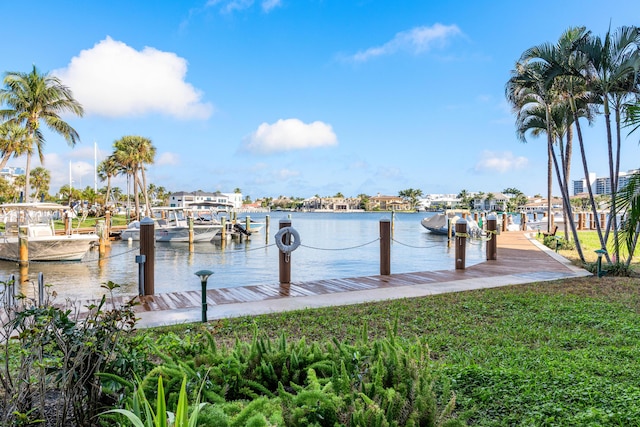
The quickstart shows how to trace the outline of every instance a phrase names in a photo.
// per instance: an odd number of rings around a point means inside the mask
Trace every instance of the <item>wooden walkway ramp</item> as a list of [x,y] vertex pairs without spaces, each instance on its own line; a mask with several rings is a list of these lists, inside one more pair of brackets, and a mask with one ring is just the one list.
[[[493,277],[509,275],[518,275],[530,277],[533,281],[575,276],[577,269],[555,258],[546,251],[541,249],[528,239],[524,232],[509,232],[498,235],[498,260],[488,261],[469,267],[464,270],[446,270],[371,276],[320,280],[305,282],[295,282],[287,285],[271,284],[224,288],[207,289],[207,302],[209,309],[219,305],[262,301],[276,299],[314,296],[375,289],[403,287],[429,283],[435,284],[481,278],[485,279]],[[139,297],[141,303],[136,309],[141,312],[150,311],[173,310],[201,306],[201,291],[194,290]]]
[[[333,279],[291,283],[286,285],[272,284],[207,289],[206,296],[209,319],[332,305],[339,305],[369,301],[428,295],[445,292],[449,292],[589,275],[586,271],[571,265],[567,260],[528,238],[525,232],[508,232],[498,235],[498,260],[486,261],[469,267],[464,270],[447,270]],[[134,307],[141,319],[138,326],[151,326],[200,320],[202,297],[199,289],[146,296],[135,297],[141,303]],[[96,301],[83,300],[72,304],[79,313],[86,311],[86,306]],[[133,297],[119,296],[112,301],[117,307]]]

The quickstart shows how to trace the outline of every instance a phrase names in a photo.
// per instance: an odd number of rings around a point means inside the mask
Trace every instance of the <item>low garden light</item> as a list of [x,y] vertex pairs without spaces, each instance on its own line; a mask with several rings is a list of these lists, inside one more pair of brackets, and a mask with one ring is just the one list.
[[602,259],[603,255],[607,253],[606,249],[599,249],[594,251],[597,253],[598,258],[597,263],[597,276],[598,278],[603,277],[604,273],[602,269]]
[[208,270],[200,270],[195,273],[201,280],[202,292],[202,322],[205,323],[207,322],[207,312],[206,293],[207,279],[215,272]]

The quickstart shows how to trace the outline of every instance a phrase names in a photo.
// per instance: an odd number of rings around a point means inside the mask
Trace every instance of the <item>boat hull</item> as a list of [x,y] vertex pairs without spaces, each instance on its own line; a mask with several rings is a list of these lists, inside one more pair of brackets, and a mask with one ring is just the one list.
[[[98,242],[98,235],[77,235],[56,236],[43,238],[31,237],[28,240],[28,261],[78,261],[82,260],[91,247]],[[19,261],[19,244],[18,237],[6,237],[0,241],[0,259],[12,261]]]
[[[161,226],[154,228],[155,240],[159,242],[189,242],[189,227],[163,227]],[[212,240],[221,230],[221,226],[211,225],[213,226],[194,226],[194,231],[193,242],[207,242]],[[134,226],[133,226],[122,231],[121,238],[124,240],[140,241],[140,229]]]

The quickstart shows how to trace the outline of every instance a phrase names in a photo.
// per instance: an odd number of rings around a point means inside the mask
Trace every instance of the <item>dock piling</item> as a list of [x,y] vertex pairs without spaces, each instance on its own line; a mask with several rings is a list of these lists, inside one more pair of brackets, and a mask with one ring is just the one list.
[[390,260],[390,253],[391,231],[391,223],[389,219],[381,219],[379,227],[380,233],[380,275],[391,275]]
[[[286,254],[279,250],[279,280],[281,285],[286,284],[290,284],[291,278],[291,254]],[[291,227],[291,219],[281,219],[279,222],[279,229],[287,227]],[[287,245],[291,244],[291,241],[282,242]]]
[[151,218],[145,217],[140,222],[140,255],[145,255],[146,259],[144,262],[144,295],[154,295],[154,281],[155,259],[155,247],[154,222]]
[[466,261],[466,248],[467,226],[467,221],[464,219],[457,219],[455,226],[455,238],[456,242],[455,249],[455,260],[456,258],[455,267],[456,270],[460,269],[464,270]]
[[493,214],[488,214],[486,223],[487,227],[486,229],[489,236],[489,238],[486,243],[486,260],[497,260],[497,217]]

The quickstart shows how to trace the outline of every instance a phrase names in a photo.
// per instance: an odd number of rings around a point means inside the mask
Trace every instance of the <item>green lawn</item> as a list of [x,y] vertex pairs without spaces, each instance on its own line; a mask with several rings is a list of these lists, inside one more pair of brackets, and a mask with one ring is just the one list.
[[[585,426],[620,425],[640,425],[640,372],[637,368],[637,358],[640,351],[640,283],[637,279],[589,277],[437,296],[224,320],[206,325],[220,344],[231,344],[237,339],[251,341],[254,325],[264,335],[275,338],[283,332],[293,341],[304,337],[308,341],[324,341],[334,338],[340,341],[354,342],[365,324],[371,339],[387,336],[388,326],[398,319],[398,336],[409,341],[423,339],[428,343],[430,354],[444,383],[457,394],[457,411],[470,425],[487,426],[527,425]],[[179,336],[196,337],[203,326],[197,324],[151,330],[144,333],[159,337],[173,330]]]

